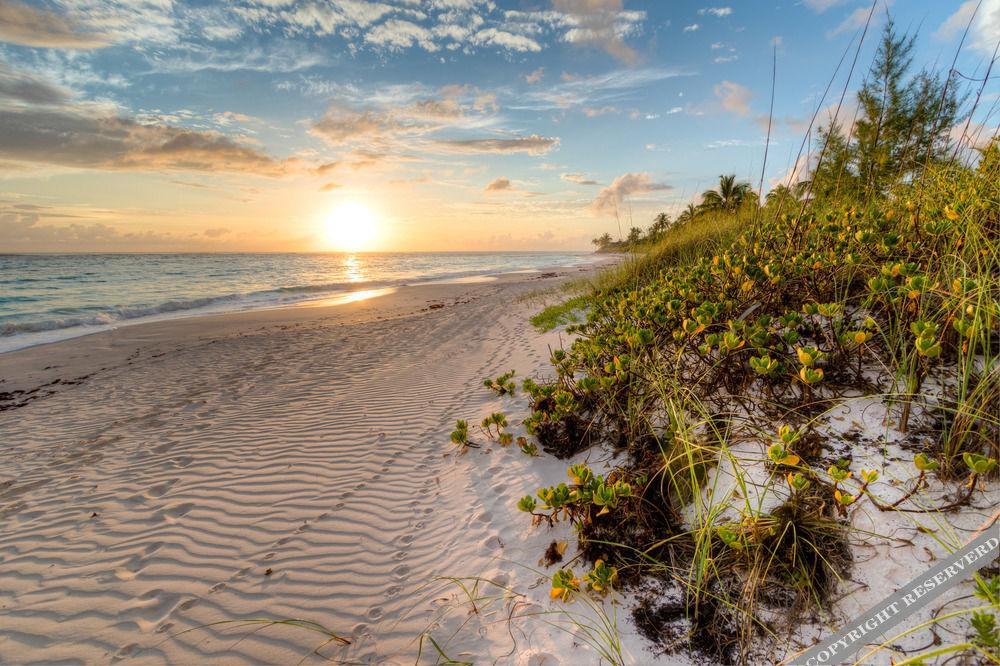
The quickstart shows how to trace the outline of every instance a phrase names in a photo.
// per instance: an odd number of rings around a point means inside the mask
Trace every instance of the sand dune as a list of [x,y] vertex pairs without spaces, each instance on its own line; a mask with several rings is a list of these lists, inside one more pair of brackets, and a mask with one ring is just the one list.
[[318,623],[351,642],[327,644],[321,654],[354,662],[414,663],[421,633],[433,628],[437,641],[467,655],[500,655],[512,650],[511,663],[559,663],[552,652],[573,647],[573,637],[543,623],[513,640],[507,629],[478,617],[479,627],[448,639],[468,619],[456,587],[435,578],[521,571],[508,584],[537,583],[538,574],[496,560],[503,557],[533,566],[550,535],[534,533],[512,504],[562,465],[530,463],[515,449],[485,448],[460,457],[446,441],[455,417],[477,419],[502,405],[481,388],[482,377],[508,369],[539,371],[557,334],[538,336],[525,321],[532,307],[516,298],[548,284],[523,275],[484,284],[413,287],[378,299],[345,305],[226,316],[129,328],[0,357],[1,374],[26,386],[61,377],[91,376],[0,415],[5,462],[0,490],[0,661],[7,663],[292,663],[321,659],[309,652],[329,638],[296,626],[239,625],[238,620],[298,618]]

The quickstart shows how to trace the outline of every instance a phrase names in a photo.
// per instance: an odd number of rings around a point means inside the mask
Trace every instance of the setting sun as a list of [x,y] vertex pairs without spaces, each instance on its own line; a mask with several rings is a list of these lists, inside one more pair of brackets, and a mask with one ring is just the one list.
[[356,252],[370,249],[378,231],[378,223],[376,217],[368,207],[356,201],[346,201],[333,210],[325,221],[322,233],[324,244],[327,248],[347,252]]

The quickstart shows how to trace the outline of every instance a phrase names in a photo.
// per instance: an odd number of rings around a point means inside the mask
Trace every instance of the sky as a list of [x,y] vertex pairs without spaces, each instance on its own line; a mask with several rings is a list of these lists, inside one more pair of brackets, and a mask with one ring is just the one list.
[[[872,57],[877,32],[888,16],[904,31],[919,31],[914,63],[946,72],[972,19],[955,67],[974,93],[1000,41],[1000,1],[880,0],[851,79],[847,71],[872,3],[855,0],[703,1],[555,0],[56,0],[28,3],[0,0],[0,252],[249,251],[335,251],[343,238],[363,238],[363,251],[586,250],[596,235],[648,224],[659,211],[675,214],[725,173],[760,184],[775,61],[774,111],[762,189],[780,182],[793,170],[814,111],[835,109],[842,89],[856,90]],[[970,126],[996,127],[999,85],[989,80]],[[822,94],[846,51],[847,57],[825,99]],[[853,113],[850,91],[841,114]]]

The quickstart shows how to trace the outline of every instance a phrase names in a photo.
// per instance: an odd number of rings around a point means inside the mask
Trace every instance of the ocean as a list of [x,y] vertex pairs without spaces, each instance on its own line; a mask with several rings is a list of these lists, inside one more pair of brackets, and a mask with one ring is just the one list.
[[502,253],[370,253],[348,254],[45,254],[0,255],[0,353],[74,337],[129,324],[170,318],[295,305],[311,300],[327,299],[354,290],[404,286],[428,282],[485,279],[491,276],[592,263],[598,259],[590,253],[510,252]]

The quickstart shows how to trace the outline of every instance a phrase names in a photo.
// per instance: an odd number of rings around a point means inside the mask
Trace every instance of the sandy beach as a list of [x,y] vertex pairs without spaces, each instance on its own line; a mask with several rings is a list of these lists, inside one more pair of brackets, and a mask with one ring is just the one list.
[[[321,654],[356,663],[414,663],[422,633],[432,628],[441,647],[469,618],[456,586],[436,577],[488,575],[524,570],[517,583],[536,583],[540,576],[510,562],[533,567],[550,534],[535,534],[513,507],[522,493],[563,470],[564,464],[528,459],[515,449],[484,448],[459,457],[447,439],[456,417],[476,421],[500,405],[480,385],[485,376],[507,370],[540,371],[560,333],[535,334],[526,319],[539,305],[524,298],[584,272],[571,268],[555,274],[523,274],[480,283],[414,286],[353,302],[142,324],[0,356],[5,398],[0,427],[6,463],[0,476],[0,509],[5,525],[0,541],[0,660],[4,663],[294,663],[321,659],[310,652],[330,637],[294,626],[242,625],[236,620],[297,619],[315,622],[351,642],[326,644]],[[539,621],[536,635],[512,635],[492,619],[486,628],[468,627],[451,641],[456,653],[496,655],[502,663],[558,663],[546,650],[574,643],[570,635]]]

